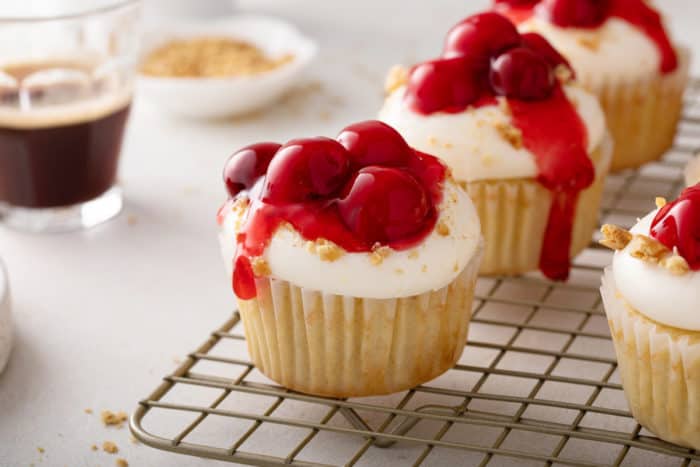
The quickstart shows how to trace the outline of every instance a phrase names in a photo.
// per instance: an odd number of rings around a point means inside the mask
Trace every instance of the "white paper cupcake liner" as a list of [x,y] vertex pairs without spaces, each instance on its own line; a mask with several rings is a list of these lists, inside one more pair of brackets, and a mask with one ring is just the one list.
[[607,126],[615,142],[615,149],[611,167],[611,171],[633,168],[658,159],[672,146],[683,107],[683,97],[689,76],[690,54],[687,49],[678,49],[679,67],[672,73],[665,75],[655,75],[630,82],[607,74],[578,72],[577,79],[579,83],[597,96],[605,113]]
[[617,356],[623,387],[632,413],[640,424],[664,440],[691,448],[700,449],[700,332],[685,331],[659,324],[647,318],[628,304],[617,290],[611,269],[607,268],[604,275],[601,293]]
[[[545,231],[552,202],[552,194],[534,179],[514,179],[512,180],[491,180],[468,182],[465,187],[476,208],[480,218],[482,227],[482,234],[485,240],[485,251],[480,273],[484,275],[516,275],[538,269]],[[580,194],[574,221],[570,254],[572,258],[584,249],[590,242],[592,233],[598,226],[598,216],[599,208],[612,154],[613,146],[611,139],[607,137],[600,147],[590,157],[595,161],[596,175],[595,183]]]
[[464,350],[471,316],[473,295],[481,256],[480,250],[454,281],[441,289],[410,297],[391,299],[370,299],[330,294],[298,287],[286,281],[264,278],[257,279],[257,298],[238,302],[252,360],[263,374],[287,388],[301,392],[332,397],[353,397],[393,393],[413,387],[433,379],[454,366]]

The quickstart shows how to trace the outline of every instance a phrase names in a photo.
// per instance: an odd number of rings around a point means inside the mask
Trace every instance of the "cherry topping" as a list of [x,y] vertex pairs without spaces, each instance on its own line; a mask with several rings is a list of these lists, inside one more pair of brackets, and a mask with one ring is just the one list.
[[543,0],[537,8],[539,14],[543,15],[547,20],[556,25],[563,27],[569,27],[592,28],[599,26],[607,19],[610,6],[610,0]]
[[431,210],[431,204],[424,188],[410,173],[402,169],[371,166],[364,168],[347,184],[342,197],[337,203],[338,211],[345,225],[357,236],[361,238],[370,246],[378,242],[384,244],[400,239],[404,239],[421,231]]
[[350,154],[354,166],[365,167],[371,165],[396,166],[405,166],[413,151],[398,132],[393,128],[382,122],[374,120],[370,120],[351,125],[343,129],[337,138]]
[[494,4],[504,4],[513,7],[525,7],[534,5],[534,4],[538,3],[539,0],[495,0]]
[[488,59],[495,56],[504,51],[516,46],[520,45],[520,36],[515,26],[505,17],[497,13],[487,12],[469,17],[453,27],[448,33],[443,52],[443,57],[451,57],[463,55],[468,55],[484,59],[487,66]]
[[406,96],[408,105],[418,112],[427,114],[439,111],[460,111],[477,100],[481,93],[482,86],[479,81],[480,73],[474,71],[474,60],[467,57],[460,56],[452,58],[430,61],[417,65],[410,73]]
[[571,67],[568,61],[541,35],[537,33],[525,33],[521,35],[523,44],[527,47],[544,57],[551,66],[555,68],[560,65],[564,65],[571,70]]
[[651,236],[669,248],[677,248],[679,253],[688,263],[691,269],[700,271],[700,183],[684,190],[678,199],[662,207],[654,218],[650,231]]
[[241,191],[249,189],[254,185],[258,178],[264,175],[271,160],[281,146],[280,144],[268,142],[264,142],[248,146],[241,149],[230,156],[225,165],[223,176],[227,190],[230,196],[234,197]]
[[493,62],[490,77],[490,81],[495,93],[511,98],[526,100],[541,100],[547,98],[551,93],[555,84],[555,77],[551,66],[543,56],[525,47],[517,47],[502,54]]
[[292,140],[280,148],[268,166],[267,175],[262,194],[262,201],[272,204],[295,203],[304,202],[329,196],[341,189],[349,176],[349,155],[343,146],[333,139],[322,137]]

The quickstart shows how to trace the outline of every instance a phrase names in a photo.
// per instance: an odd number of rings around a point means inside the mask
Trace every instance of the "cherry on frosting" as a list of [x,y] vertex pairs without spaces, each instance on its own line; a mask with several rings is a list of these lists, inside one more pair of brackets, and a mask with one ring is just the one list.
[[459,111],[475,102],[482,94],[481,74],[474,71],[474,60],[468,57],[459,56],[451,58],[441,59],[425,62],[418,65],[411,72],[407,86],[407,101],[408,105],[421,113],[427,114],[439,111]]
[[550,22],[561,27],[568,27],[591,28],[597,27],[603,23],[608,17],[610,6],[610,0],[543,0],[538,7],[539,14],[543,15]]
[[240,191],[246,190],[251,188],[260,176],[264,175],[271,160],[281,146],[279,143],[264,142],[244,147],[230,156],[225,165],[223,173],[224,182],[228,192],[231,197],[235,197]]
[[403,169],[374,166],[370,166],[362,169],[350,180],[337,204],[339,214],[346,226],[356,235],[370,245],[376,242],[384,244],[408,237],[421,231],[430,212],[431,206],[427,193],[415,177]]
[[511,98],[526,100],[541,100],[547,98],[552,92],[555,82],[555,77],[551,65],[542,55],[524,47],[517,47],[502,54],[493,62],[490,74],[490,83],[496,93]]
[[469,17],[456,25],[449,31],[446,39],[443,53],[443,57],[450,57],[467,55],[485,59],[486,66],[489,59],[508,49],[520,45],[520,36],[515,26],[505,17],[497,13],[488,12]]
[[282,146],[269,164],[262,194],[263,201],[273,204],[298,203],[326,197],[335,193],[341,189],[350,175],[350,161],[349,156],[345,148],[335,140],[323,137],[292,140]]
[[336,139],[349,153],[353,165],[357,167],[364,167],[372,165],[395,166],[405,166],[413,152],[403,138],[395,129],[380,121],[372,120],[353,124],[343,129]]
[[651,236],[670,249],[677,248],[678,252],[688,263],[692,270],[700,270],[700,183],[684,190],[678,199],[662,207],[654,218],[650,231]]
[[524,7],[531,6],[537,3],[540,0],[495,0],[494,3],[497,4],[504,4],[513,7]]

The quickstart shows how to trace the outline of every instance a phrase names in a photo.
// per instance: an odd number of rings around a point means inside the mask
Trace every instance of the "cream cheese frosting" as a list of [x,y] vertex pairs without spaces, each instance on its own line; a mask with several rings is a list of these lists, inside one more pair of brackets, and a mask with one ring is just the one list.
[[628,81],[651,75],[658,75],[662,55],[652,40],[635,26],[619,18],[613,17],[606,20],[600,27],[593,29],[582,28],[560,27],[540,18],[534,16],[517,27],[522,32],[537,32],[546,38],[562,54],[567,58],[577,74],[599,80],[610,79]]
[[[465,192],[450,178],[443,183],[443,196],[435,228],[421,243],[410,249],[398,251],[386,249],[368,253],[344,253],[332,261],[323,258],[289,225],[277,229],[263,255],[271,277],[290,282],[297,286],[339,295],[379,299],[407,297],[442,288],[452,282],[473,258],[478,254],[481,247],[481,233],[479,219],[473,204]],[[224,217],[219,236],[221,250],[229,275],[233,272],[233,260],[236,250],[236,233],[247,213],[247,209],[230,209]]]
[[[638,311],[654,321],[668,326],[691,331],[700,331],[700,271],[691,271],[681,276],[671,274],[668,270],[657,264],[653,264],[637,259],[630,255],[628,247],[615,252],[612,267],[612,272],[617,289],[626,301]],[[636,234],[649,235],[650,228],[657,211],[654,211],[639,221],[629,232]]]
[[[490,105],[468,109],[459,113],[438,112],[426,116],[411,110],[404,100],[405,87],[400,87],[390,94],[379,114],[379,118],[399,131],[411,147],[441,158],[451,169],[456,180],[467,182],[494,179],[535,178],[538,173],[534,155],[526,148],[513,145],[500,129],[511,124],[511,118],[501,105]],[[595,97],[577,85],[566,85],[565,89],[567,96],[575,105],[578,113],[587,130],[589,152],[593,151],[603,142],[606,133],[605,120],[601,107]]]

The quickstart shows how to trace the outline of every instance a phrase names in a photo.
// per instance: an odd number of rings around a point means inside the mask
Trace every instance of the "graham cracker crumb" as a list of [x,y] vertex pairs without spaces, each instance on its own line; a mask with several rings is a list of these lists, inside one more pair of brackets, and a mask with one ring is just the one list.
[[160,77],[215,77],[248,76],[271,71],[294,60],[293,54],[286,54],[280,57],[274,58],[269,57],[260,49],[251,43],[226,37],[198,37],[200,38],[180,39],[172,40],[152,51],[146,58],[141,66],[141,72],[146,75]]
[[117,426],[117,428],[121,428],[124,422],[128,419],[128,415],[122,411],[115,413],[108,410],[103,410],[101,413],[101,420],[105,426]]
[[119,467],[128,467],[128,465],[129,465],[127,460],[122,458],[118,458],[117,460],[116,458],[116,466]]
[[331,262],[335,261],[344,255],[345,251],[340,247],[334,243],[325,239],[321,239],[317,241],[316,249],[318,253],[321,260]]
[[663,208],[667,203],[667,200],[663,197],[656,197],[655,200],[656,207],[659,209]]
[[577,40],[580,45],[593,51],[597,51],[600,46],[600,39],[597,37],[579,37]]
[[659,263],[663,256],[667,255],[670,251],[665,245],[650,237],[638,234],[634,235],[629,245],[629,252],[633,257],[646,262],[655,263]]
[[91,446],[91,450],[93,451],[97,451],[98,450],[98,446],[96,444],[92,444]]
[[451,149],[455,146],[451,143],[447,142],[443,144],[443,147],[447,149]]
[[674,275],[681,276],[691,271],[689,265],[685,259],[674,251],[672,255],[666,257],[661,260],[660,265],[666,269]]
[[427,269],[427,265],[422,265],[421,271],[423,272],[427,272],[428,268]]
[[490,154],[482,154],[480,157],[481,163],[486,167],[491,167],[495,161],[495,158]]
[[522,134],[521,130],[509,123],[503,122],[498,122],[494,125],[496,129],[499,133],[510,145],[516,149],[520,149],[523,147],[523,143]]
[[86,408],[85,410],[84,408],[84,413],[88,414],[92,414],[93,412],[94,411],[90,408]]
[[384,259],[390,255],[392,251],[390,247],[384,246],[375,247],[370,255],[370,261],[372,265],[377,266],[383,263]]
[[37,447],[37,451],[42,454],[45,452],[45,449],[41,447]]
[[400,275],[404,274],[404,270],[400,268],[396,268],[398,269],[395,269],[395,273],[399,275]]
[[614,250],[622,250],[629,244],[632,239],[632,234],[626,230],[615,225],[607,224],[602,226],[601,231],[604,237],[600,240],[600,244]]
[[430,136],[428,139],[428,144],[432,146],[436,145],[438,142],[437,138],[434,136]]
[[436,226],[436,230],[439,236],[448,236],[450,233],[450,229],[449,227],[444,220],[440,220],[437,224]]
[[572,80],[574,76],[571,70],[568,66],[561,64],[556,67],[554,72],[556,77],[559,81],[564,83],[568,82]]
[[390,69],[388,74],[385,80],[384,88],[387,95],[393,92],[403,86],[408,82],[408,78],[409,74],[407,69],[400,65],[395,65]]
[[252,269],[255,275],[259,277],[265,277],[271,275],[271,270],[268,263],[264,258],[260,257],[255,257],[251,259],[251,263]]
[[408,258],[410,259],[414,259],[418,258],[419,254],[418,250],[414,250],[416,249],[409,251]]
[[106,452],[110,454],[116,454],[119,450],[116,444],[110,441],[105,441],[102,446],[103,451]]

